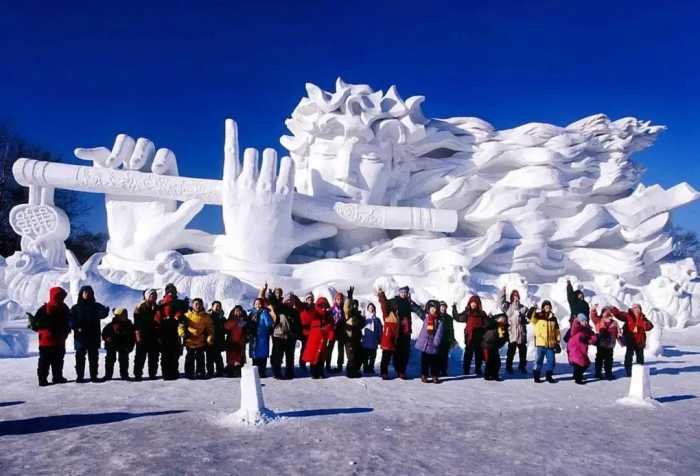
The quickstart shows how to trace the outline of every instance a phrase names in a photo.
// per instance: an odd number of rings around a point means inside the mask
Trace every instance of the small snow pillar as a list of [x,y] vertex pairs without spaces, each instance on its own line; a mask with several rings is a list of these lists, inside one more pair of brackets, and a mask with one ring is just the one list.
[[264,399],[257,366],[246,365],[241,368],[241,410],[254,413],[258,412],[264,408]]
[[234,422],[240,424],[248,426],[264,424],[275,418],[275,413],[265,408],[262,387],[257,367],[247,364],[242,367],[241,372],[240,386],[241,392],[241,408],[232,415]]
[[638,406],[652,408],[659,404],[653,399],[651,391],[649,367],[639,364],[635,364],[632,368],[632,373],[628,396],[617,400],[617,403],[629,406]]

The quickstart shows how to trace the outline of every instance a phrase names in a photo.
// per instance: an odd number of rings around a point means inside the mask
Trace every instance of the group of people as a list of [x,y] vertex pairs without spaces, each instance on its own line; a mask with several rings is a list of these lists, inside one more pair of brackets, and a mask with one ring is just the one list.
[[[447,375],[449,353],[456,346],[453,321],[464,323],[464,341],[463,374],[469,375],[474,361],[474,373],[488,380],[501,381],[501,348],[507,344],[505,372],[513,374],[516,353],[519,373],[527,375],[527,324],[533,325],[536,355],[533,373],[534,381],[556,383],[554,376],[556,354],[560,352],[563,338],[576,383],[585,384],[585,373],[590,364],[588,346],[596,346],[595,377],[612,379],[613,351],[617,344],[626,346],[624,366],[627,376],[631,374],[632,360],[643,364],[646,334],[653,326],[637,303],[625,312],[613,306],[590,306],[581,290],[575,291],[567,280],[567,296],[570,309],[569,328],[563,336],[550,301],[544,300],[539,307],[523,305],[517,290],[501,289],[498,298],[499,314],[486,314],[478,295],[471,296],[463,312],[453,303],[451,315],[446,301],[431,300],[421,306],[412,300],[408,286],[400,288],[396,296],[389,299],[381,288],[377,295],[381,318],[373,301],[361,308],[352,288],[335,295],[332,305],[326,298],[307,293],[302,300],[294,294],[264,286],[248,312],[238,304],[226,315],[220,301],[213,301],[208,310],[201,298],[180,298],[174,284],[168,284],[160,301],[156,289],[145,290],[143,301],[133,310],[133,323],[125,308],[113,309],[110,323],[102,327],[101,321],[109,316],[111,310],[98,302],[90,285],[81,288],[75,305],[70,308],[64,303],[67,293],[60,287],[51,288],[48,302],[29,318],[29,326],[39,334],[38,382],[40,386],[49,385],[49,372],[54,384],[66,383],[63,373],[66,340],[72,330],[74,335],[76,382],[85,382],[85,364],[87,358],[90,382],[112,379],[117,361],[122,380],[130,379],[130,354],[134,349],[133,380],[142,381],[146,364],[149,379],[155,379],[160,365],[163,380],[179,379],[180,356],[185,353],[184,374],[187,378],[237,377],[248,357],[257,368],[261,377],[266,377],[269,358],[272,375],[279,379],[293,379],[295,375],[295,348],[301,343],[298,367],[315,379],[324,378],[327,373],[345,371],[349,379],[374,374],[378,349],[382,350],[379,371],[381,379],[389,379],[390,363],[400,379],[406,379],[412,346],[420,353],[420,377],[423,382],[440,383],[440,378]],[[99,351],[103,341],[106,352],[104,377],[99,379]],[[422,321],[419,334],[413,339],[413,314]],[[335,368],[331,366],[334,348],[337,358]],[[624,323],[621,330],[616,321]]]

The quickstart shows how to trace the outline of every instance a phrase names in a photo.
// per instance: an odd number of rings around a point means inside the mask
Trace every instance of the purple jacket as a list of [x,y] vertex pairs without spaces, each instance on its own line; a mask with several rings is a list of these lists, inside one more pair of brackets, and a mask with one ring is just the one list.
[[573,320],[569,340],[567,344],[567,351],[570,364],[585,367],[590,366],[590,360],[588,356],[588,345],[597,343],[597,336],[589,326],[582,325],[578,320]]
[[427,315],[423,321],[422,328],[416,341],[415,348],[421,352],[434,355],[437,354],[442,339],[443,329],[443,323],[441,319],[437,318],[435,319],[436,328],[431,336],[428,331],[428,319]]

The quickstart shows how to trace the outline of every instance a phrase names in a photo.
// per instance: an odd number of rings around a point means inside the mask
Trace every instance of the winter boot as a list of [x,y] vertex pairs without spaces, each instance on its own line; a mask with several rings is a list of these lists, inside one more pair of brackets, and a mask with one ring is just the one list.
[[546,381],[549,383],[559,383],[553,377],[553,372],[549,371],[547,372],[546,373]]
[[513,374],[514,370],[513,372],[513,367],[511,366],[507,366],[506,368],[506,372],[509,374]]
[[440,384],[441,382],[437,376],[434,376],[432,380],[433,383],[436,384]]
[[536,370],[533,371],[534,382],[537,383],[542,383],[540,371]]
[[423,375],[421,375],[421,382],[424,383],[428,383],[428,379],[427,376]]

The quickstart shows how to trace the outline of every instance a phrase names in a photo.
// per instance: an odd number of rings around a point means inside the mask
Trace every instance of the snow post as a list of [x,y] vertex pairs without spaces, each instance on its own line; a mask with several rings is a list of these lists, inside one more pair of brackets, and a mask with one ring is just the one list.
[[653,399],[651,391],[649,368],[641,364],[635,364],[632,368],[632,374],[628,396],[617,400],[617,403],[629,406],[637,406],[651,408],[657,407],[658,403]]
[[233,414],[234,419],[239,423],[245,425],[257,425],[266,423],[275,417],[274,413],[265,407],[263,393],[257,366],[254,366],[249,363],[242,367],[240,383],[241,391],[241,406],[239,410]]

